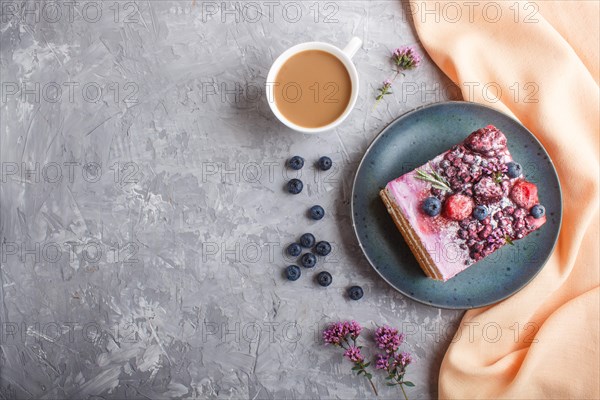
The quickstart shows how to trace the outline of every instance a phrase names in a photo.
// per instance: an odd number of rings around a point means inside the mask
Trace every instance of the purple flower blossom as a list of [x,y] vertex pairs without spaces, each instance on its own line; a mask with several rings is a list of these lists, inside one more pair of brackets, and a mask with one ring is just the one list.
[[396,361],[404,368],[407,366],[412,362],[412,358],[411,354],[406,352],[402,352],[396,357]]
[[323,338],[325,343],[337,345],[341,344],[345,339],[348,333],[347,328],[343,322],[339,322],[333,324],[327,329],[323,333]]
[[354,340],[357,338],[362,330],[362,328],[358,322],[354,321],[345,321],[332,324],[330,327],[323,332],[323,338],[326,343],[330,344],[339,345],[345,341],[348,335]]
[[413,47],[408,46],[406,47],[398,48],[394,50],[392,58],[399,70],[400,71],[408,70],[416,68],[422,60],[421,56],[419,55]]
[[381,369],[386,370],[390,367],[389,360],[390,356],[387,354],[377,354],[376,358],[375,367],[377,369]]
[[352,345],[348,347],[344,353],[344,357],[346,357],[351,361],[355,363],[362,363],[364,359],[364,357],[362,356],[360,348]]
[[399,334],[398,330],[390,327],[386,325],[378,328],[375,333],[375,340],[377,344],[380,349],[384,349],[388,353],[394,353],[399,347],[402,343],[404,339],[404,334]]
[[351,321],[347,321],[343,324],[345,324],[348,331],[348,333],[353,340],[357,338],[360,334],[362,330],[362,329],[361,325],[357,322],[353,320]]

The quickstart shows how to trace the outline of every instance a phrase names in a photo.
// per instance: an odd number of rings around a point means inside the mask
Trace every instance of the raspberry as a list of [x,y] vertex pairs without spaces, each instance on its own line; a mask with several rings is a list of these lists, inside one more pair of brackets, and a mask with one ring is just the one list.
[[510,198],[514,201],[515,204],[528,210],[534,205],[538,203],[537,186],[530,182],[523,180],[519,180],[513,187],[510,194]]
[[457,168],[452,166],[451,166],[445,169],[445,175],[449,178],[450,178],[454,177],[457,173]]
[[527,213],[525,209],[521,208],[519,208],[515,210],[513,214],[515,218],[519,219],[523,219]]
[[503,196],[502,188],[490,177],[484,177],[478,182],[474,185],[474,189],[475,195],[478,201],[482,203],[491,203],[499,201]]
[[473,200],[469,197],[459,194],[454,194],[446,199],[444,206],[444,214],[447,218],[458,221],[462,220],[470,216],[472,212],[473,206]]
[[481,239],[485,239],[486,238],[491,234],[493,229],[491,225],[485,225],[484,229],[480,232],[479,231],[479,236]]
[[464,154],[463,161],[467,164],[473,164],[475,160],[475,157],[471,154],[466,154],[465,156]]
[[472,133],[464,142],[467,147],[473,151],[479,153],[492,155],[497,153],[497,151],[502,150],[506,148],[507,140],[502,132],[492,125],[487,126]]

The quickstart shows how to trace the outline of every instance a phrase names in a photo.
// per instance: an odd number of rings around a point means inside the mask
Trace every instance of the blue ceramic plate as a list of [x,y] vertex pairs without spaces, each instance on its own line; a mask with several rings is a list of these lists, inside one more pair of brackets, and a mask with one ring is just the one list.
[[[493,109],[478,104],[466,102],[447,102],[430,105],[410,112],[398,118],[382,131],[369,147],[358,168],[353,186],[352,203],[353,224],[360,246],[371,265],[391,286],[414,300],[441,308],[462,309],[476,308],[492,304],[511,296],[530,282],[543,267],[552,252],[558,237],[562,216],[562,198],[558,176],[551,160],[542,145],[527,129],[514,119]],[[462,141],[472,132],[489,124],[493,124],[506,134],[513,158],[523,166],[526,178],[537,184],[541,203],[545,205],[547,212],[547,222],[542,228],[523,239],[516,241],[514,246],[507,245],[446,282],[436,281],[425,276],[402,236],[395,226],[378,194],[386,183],[410,171]]]

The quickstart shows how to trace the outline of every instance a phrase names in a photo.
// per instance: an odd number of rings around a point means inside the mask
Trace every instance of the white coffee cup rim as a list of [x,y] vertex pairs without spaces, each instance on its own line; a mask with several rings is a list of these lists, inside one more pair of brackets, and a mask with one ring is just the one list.
[[[304,133],[313,134],[331,130],[340,125],[348,116],[354,107],[358,97],[358,87],[359,83],[357,70],[353,62],[351,61],[352,57],[361,46],[362,42],[359,38],[354,37],[343,50],[329,43],[316,41],[301,43],[291,47],[282,53],[273,63],[267,76],[266,85],[267,100],[272,111],[277,118],[286,126],[296,131]],[[333,55],[343,63],[347,70],[351,79],[352,89],[350,99],[343,113],[334,121],[326,125],[319,127],[306,127],[296,124],[285,117],[280,111],[275,103],[273,90],[276,77],[282,65],[290,58],[294,55],[306,50],[320,50],[325,51]]]

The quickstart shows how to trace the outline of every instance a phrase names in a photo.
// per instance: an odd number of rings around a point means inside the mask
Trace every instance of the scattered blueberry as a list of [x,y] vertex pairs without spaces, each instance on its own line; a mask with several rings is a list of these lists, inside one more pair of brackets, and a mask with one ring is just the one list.
[[288,165],[291,169],[295,170],[299,170],[303,168],[304,164],[304,160],[302,157],[298,156],[294,156],[288,160]]
[[287,188],[289,193],[294,194],[298,194],[302,191],[303,187],[303,184],[301,180],[295,178],[290,180],[287,184]]
[[316,205],[310,208],[310,214],[311,218],[315,220],[319,220],[323,218],[325,214],[325,213],[324,209],[320,206],[318,205]]
[[325,256],[327,256],[331,251],[332,249],[331,244],[325,241],[321,241],[316,244],[315,251],[318,255]]
[[364,294],[363,289],[359,286],[353,286],[348,289],[348,294],[351,300],[358,300],[362,298]]
[[488,215],[489,213],[487,207],[481,205],[474,207],[472,214],[474,218],[480,221],[484,220]]
[[534,205],[530,211],[530,214],[536,219],[542,218],[545,214],[545,207],[541,205],[537,204],[538,205]]
[[301,264],[306,268],[313,268],[316,264],[317,260],[315,255],[311,253],[305,253],[301,258]]
[[329,170],[332,166],[332,159],[326,156],[322,156],[318,161],[319,168],[324,171],[325,171]]
[[519,163],[515,162],[510,162],[508,163],[507,164],[507,175],[511,178],[516,178],[522,175],[522,167]]
[[301,271],[299,267],[295,265],[291,265],[286,268],[286,276],[288,280],[292,281],[296,281],[301,275]]
[[317,281],[321,286],[325,287],[329,286],[332,282],[332,276],[329,272],[325,271],[321,271],[317,276]]
[[301,246],[307,248],[311,248],[315,245],[316,241],[315,237],[313,234],[309,233],[304,233],[300,238],[300,242]]
[[430,216],[436,216],[440,213],[442,208],[442,204],[440,200],[438,198],[434,197],[429,197],[424,200],[424,201],[422,205],[422,209],[424,213]]
[[290,256],[295,257],[299,256],[301,254],[302,250],[301,246],[299,244],[295,243],[291,243],[287,248],[287,252]]

